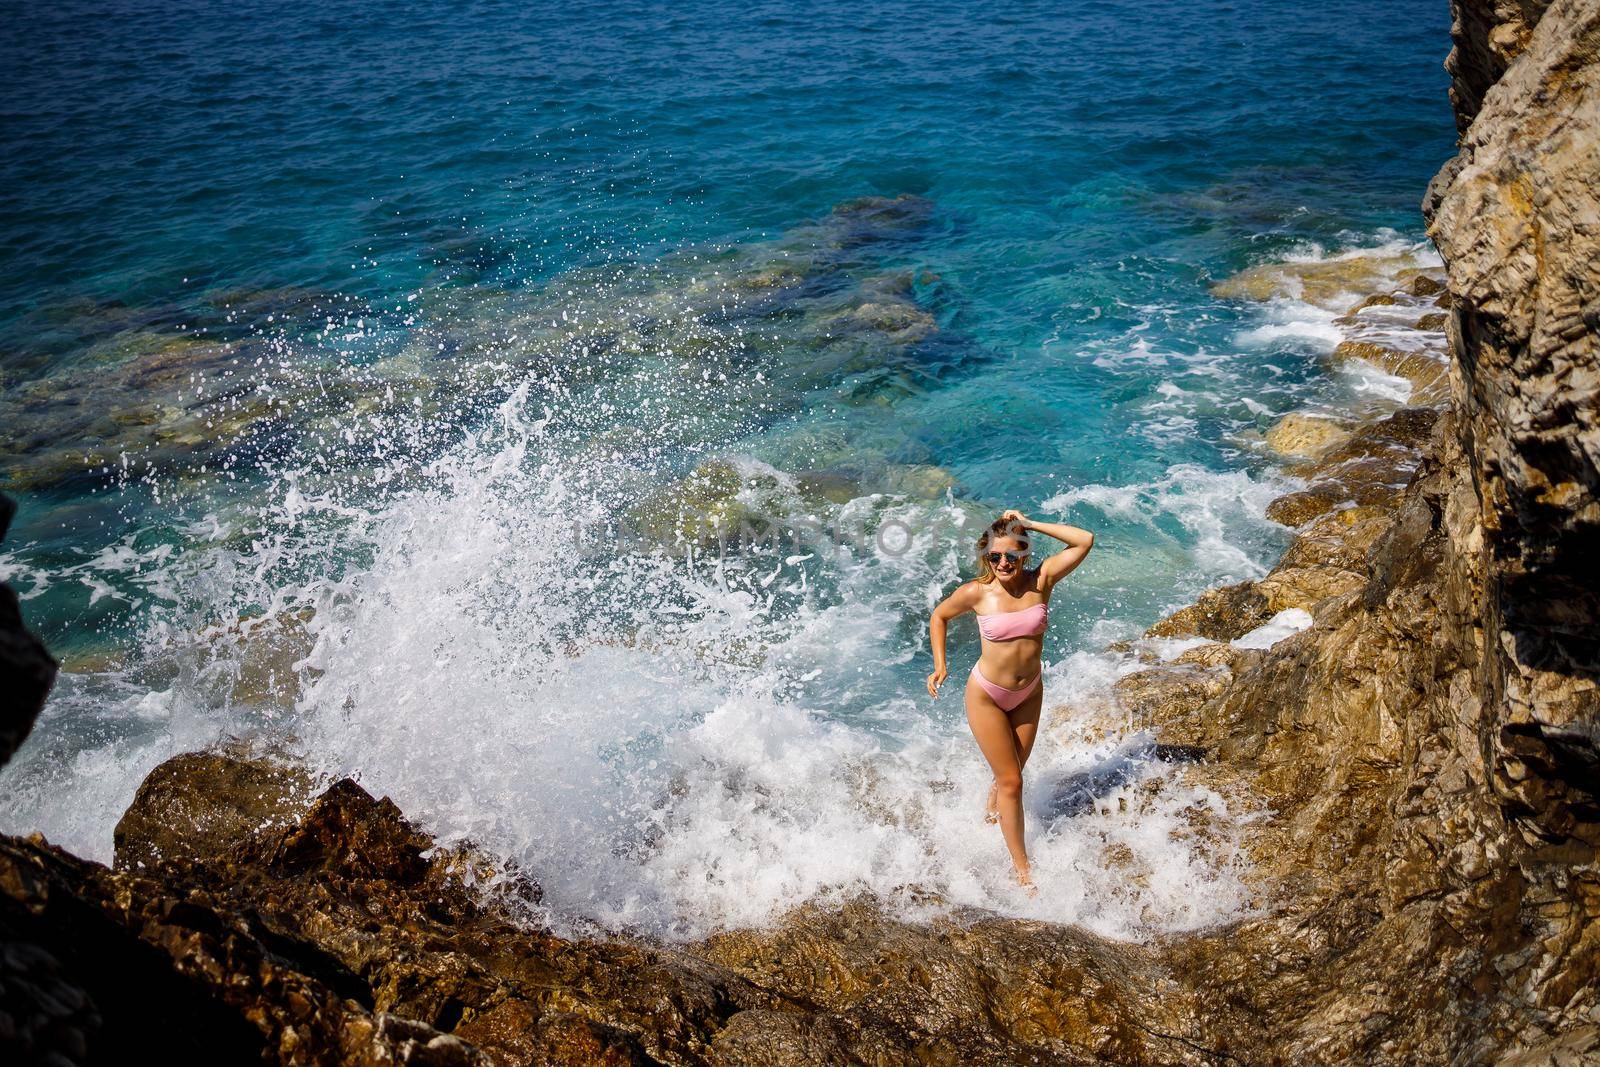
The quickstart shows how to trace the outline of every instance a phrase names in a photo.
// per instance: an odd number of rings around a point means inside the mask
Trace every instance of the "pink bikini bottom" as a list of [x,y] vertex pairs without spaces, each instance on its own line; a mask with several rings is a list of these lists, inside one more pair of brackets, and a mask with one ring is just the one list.
[[1042,672],[1026,685],[1018,689],[1008,689],[990,682],[981,672],[975,664],[971,675],[1001,710],[1009,712],[1026,700],[1040,683]]

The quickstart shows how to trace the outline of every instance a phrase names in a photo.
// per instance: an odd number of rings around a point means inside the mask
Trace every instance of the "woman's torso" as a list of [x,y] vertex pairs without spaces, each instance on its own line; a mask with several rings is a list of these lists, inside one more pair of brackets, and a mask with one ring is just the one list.
[[[1008,688],[1021,688],[1040,673],[1045,624],[1048,620],[1047,600],[1037,589],[1037,572],[1029,572],[1026,577],[1025,592],[1015,598],[996,583],[989,583],[975,607],[978,616],[981,645],[979,669],[990,682]],[[984,634],[985,628],[1002,636],[995,640]]]

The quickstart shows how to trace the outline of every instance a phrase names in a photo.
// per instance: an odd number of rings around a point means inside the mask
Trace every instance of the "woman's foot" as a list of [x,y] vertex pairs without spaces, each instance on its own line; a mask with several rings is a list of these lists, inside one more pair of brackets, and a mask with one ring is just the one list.
[[999,825],[999,815],[997,806],[998,784],[991,786],[987,799],[984,820],[988,825]]
[[1018,868],[1016,872],[1017,882],[1031,900],[1037,896],[1037,888],[1031,876],[1031,868]]

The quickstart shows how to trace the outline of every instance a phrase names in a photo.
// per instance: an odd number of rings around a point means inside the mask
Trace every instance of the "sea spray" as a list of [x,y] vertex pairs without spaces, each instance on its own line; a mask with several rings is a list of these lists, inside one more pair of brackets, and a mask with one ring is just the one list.
[[[515,386],[490,418],[436,458],[357,488],[318,476],[317,465],[279,472],[243,548],[232,537],[171,564],[163,574],[182,609],[150,631],[148,658],[134,673],[154,687],[136,699],[131,685],[119,720],[145,726],[66,762],[75,771],[111,772],[60,822],[41,808],[44,786],[73,777],[52,760],[31,760],[9,818],[27,815],[91,854],[106,855],[101,834],[144,770],[165,756],[237,732],[289,748],[324,776],[354,775],[448,842],[470,840],[537,873],[554,924],[591,922],[678,937],[769,920],[799,902],[862,892],[966,904],[1077,924],[1123,938],[1202,925],[1236,912],[1243,897],[1231,850],[1194,847],[1174,831],[1198,806],[1227,821],[1227,802],[1188,789],[1169,769],[1142,760],[1104,811],[1052,817],[1049,785],[1117,754],[1130,741],[1084,746],[1047,731],[1030,766],[1037,875],[1060,888],[1031,903],[1015,893],[996,832],[979,817],[989,778],[950,692],[935,709],[883,677],[923,640],[916,625],[965,552],[956,536],[925,537],[908,552],[860,551],[848,542],[801,555],[690,552],[677,545],[607,556],[579,543],[575,527],[644,493],[639,471],[602,462],[568,463],[575,446],[553,427],[540,389]],[[954,504],[857,497],[828,517],[946,530],[967,512]],[[274,641],[305,640],[273,699],[239,700],[228,684]],[[201,623],[243,613],[236,642]]]

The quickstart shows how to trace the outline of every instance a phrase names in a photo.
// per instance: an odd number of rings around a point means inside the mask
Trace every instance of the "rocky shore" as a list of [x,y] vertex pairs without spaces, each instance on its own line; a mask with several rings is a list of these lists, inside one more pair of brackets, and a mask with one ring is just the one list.
[[[146,1053],[167,1062],[320,1064],[811,1063],[1582,1063],[1600,1059],[1600,798],[1600,589],[1589,561],[1600,542],[1600,302],[1600,0],[1515,5],[1456,0],[1450,71],[1462,150],[1432,183],[1423,206],[1446,272],[1415,271],[1350,311],[1338,359],[1363,359],[1411,382],[1410,404],[1369,418],[1290,415],[1264,439],[1306,483],[1272,508],[1297,537],[1266,578],[1210,592],[1127,650],[1146,662],[1116,683],[1112,711],[1144,721],[1197,779],[1254,795],[1272,816],[1252,823],[1246,843],[1264,905],[1233,926],[1131,946],[1062,927],[957,911],[924,925],[894,921],[867,899],[678,947],[635,938],[562,939],[537,927],[538,871],[505,870],[469,848],[445,849],[354,782],[319,783],[267,754],[228,750],[183,755],[154,770],[117,828],[114,865],[89,864],[37,839],[0,838],[0,1042],[8,1062],[107,1063]],[[54,667],[0,602],[7,690],[41,692]],[[24,698],[0,725],[6,756],[24,734],[39,702]],[[1394,347],[1384,335],[1400,327],[1446,341]],[[1274,642],[1241,640],[1275,619],[1289,623]]]

